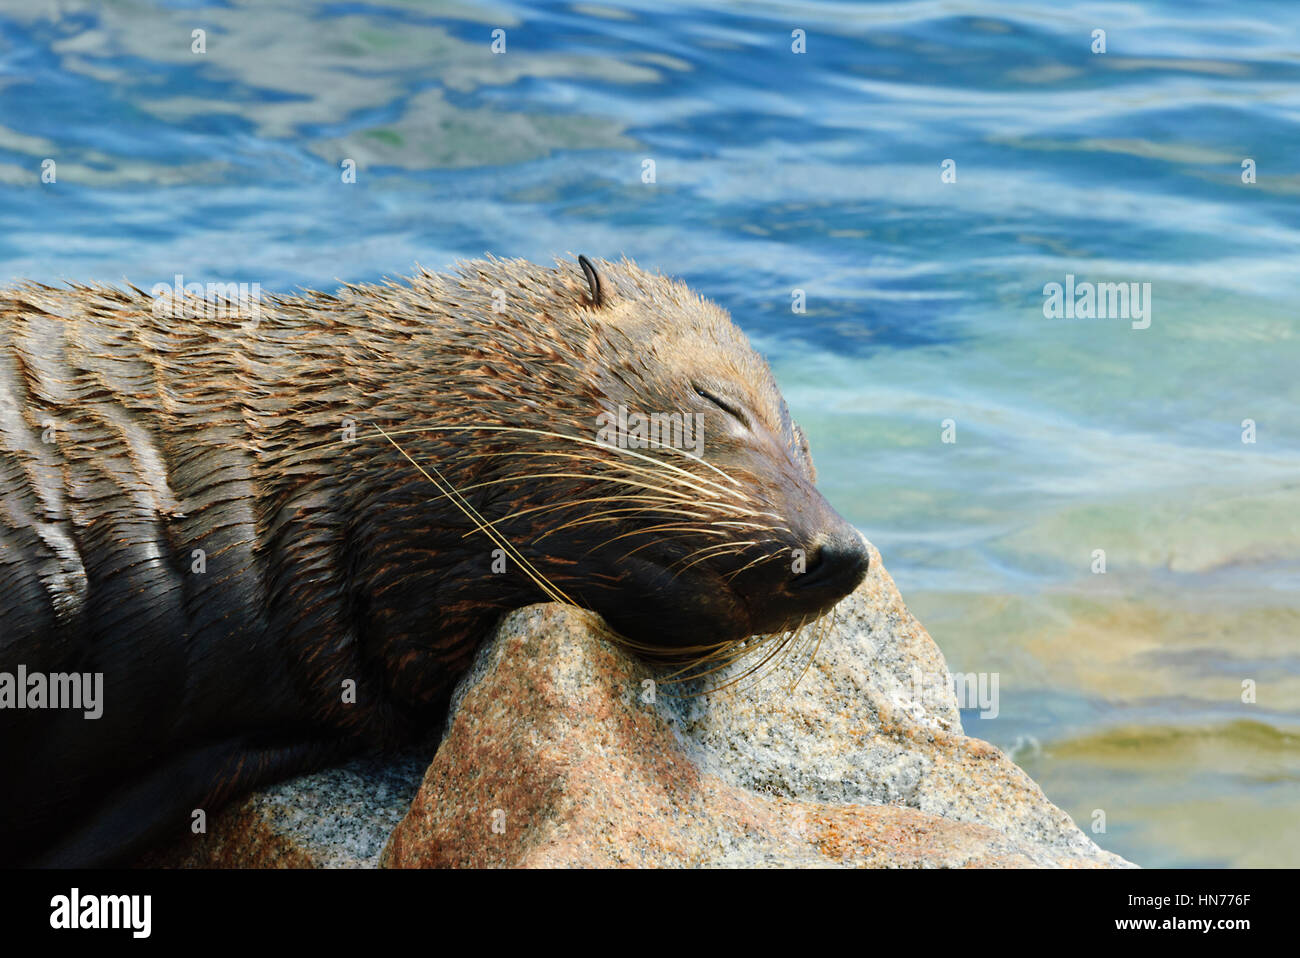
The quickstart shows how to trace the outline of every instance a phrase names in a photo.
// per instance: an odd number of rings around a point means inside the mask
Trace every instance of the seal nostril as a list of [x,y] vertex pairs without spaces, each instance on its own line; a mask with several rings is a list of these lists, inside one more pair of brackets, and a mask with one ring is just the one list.
[[840,591],[847,593],[860,582],[868,570],[869,556],[860,543],[840,540],[833,540],[819,547],[809,558],[803,573],[795,575],[791,584],[793,589],[804,590],[824,589],[829,592]]

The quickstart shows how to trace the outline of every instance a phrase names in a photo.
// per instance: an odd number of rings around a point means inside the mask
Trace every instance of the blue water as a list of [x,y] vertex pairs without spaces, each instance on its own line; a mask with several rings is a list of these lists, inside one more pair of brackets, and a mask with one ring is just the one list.
[[[908,601],[959,671],[998,671],[1003,698],[998,719],[967,718],[970,731],[1008,748],[1085,828],[1105,809],[1103,845],[1146,865],[1300,864],[1300,345],[1295,280],[1300,249],[1300,9],[1289,3],[814,3],[452,4],[390,3],[67,3],[57,20],[40,4],[0,2],[0,280],[210,281],[259,283],[267,291],[372,279],[488,253],[546,261],[570,252],[632,259],[683,278],[728,309],[767,355],[810,437],[826,494],[875,542]],[[1151,284],[1150,321],[1044,318],[1044,285],[1078,281]],[[192,30],[206,29],[206,53],[191,52]],[[490,52],[493,29],[505,29],[506,53]],[[806,53],[791,52],[793,29],[806,31]],[[342,182],[343,160],[357,162],[356,183]],[[793,290],[806,294],[807,312],[791,312]],[[45,159],[55,161],[55,183],[40,181]],[[1106,52],[1092,52],[1095,29],[1106,31]]]

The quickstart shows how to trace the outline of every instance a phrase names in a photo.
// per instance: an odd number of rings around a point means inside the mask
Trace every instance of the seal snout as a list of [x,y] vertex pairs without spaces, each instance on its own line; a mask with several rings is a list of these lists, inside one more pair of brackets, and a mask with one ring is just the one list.
[[858,531],[842,520],[837,520],[830,531],[813,535],[801,562],[782,561],[764,565],[742,586],[754,633],[769,633],[797,627],[821,616],[858,587],[867,575],[870,565],[869,547]]
[[790,589],[805,594],[824,593],[832,603],[855,589],[865,577],[869,569],[870,559],[866,547],[859,536],[840,535],[827,541],[815,549],[809,556],[804,572],[793,576]]

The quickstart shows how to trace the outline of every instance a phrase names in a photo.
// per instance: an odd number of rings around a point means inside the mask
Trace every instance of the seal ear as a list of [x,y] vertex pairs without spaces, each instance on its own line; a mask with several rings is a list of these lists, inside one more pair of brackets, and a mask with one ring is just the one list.
[[579,264],[583,270],[588,282],[590,290],[590,305],[597,307],[603,306],[603,295],[599,276],[590,260],[584,255],[579,254],[578,259]]

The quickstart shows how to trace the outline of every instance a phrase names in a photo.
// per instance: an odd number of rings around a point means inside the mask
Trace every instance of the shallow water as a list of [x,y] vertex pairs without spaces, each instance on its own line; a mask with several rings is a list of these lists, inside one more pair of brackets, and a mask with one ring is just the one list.
[[[1298,865],[1300,860],[1300,334],[1295,295],[1300,236],[1300,11],[1291,4],[798,3],[462,5],[391,0],[373,3],[58,3],[0,2],[0,278],[129,280],[145,288],[174,276],[260,284],[268,292],[373,278],[489,253],[545,261],[568,252],[618,256],[682,277],[727,308],[767,354],[811,440],[826,493],[877,544],[909,604],[941,644],[954,671],[999,673],[999,717],[964,716],[969,731],[1005,747],[1085,829],[1105,812],[1100,844],[1145,865]],[[1078,281],[1151,283],[1150,320],[1044,318],[1044,284]],[[357,160],[357,183],[341,183],[341,159]],[[192,29],[207,30],[207,53],[191,52]],[[807,53],[791,53],[792,29],[807,31]],[[488,50],[496,27],[507,31],[504,56]],[[57,183],[40,183],[44,159],[56,160]],[[791,313],[792,290],[806,291],[807,312]],[[1258,181],[1242,183],[1242,159],[1255,160]],[[1107,52],[1090,52],[1096,28],[1106,30]],[[656,183],[642,183],[643,159],[655,160]],[[1244,419],[1254,420],[1257,442],[1242,443]],[[1105,549],[1106,574],[1093,574],[1095,549]],[[1245,680],[1256,683],[1256,702],[1241,702]]]

